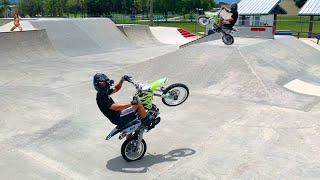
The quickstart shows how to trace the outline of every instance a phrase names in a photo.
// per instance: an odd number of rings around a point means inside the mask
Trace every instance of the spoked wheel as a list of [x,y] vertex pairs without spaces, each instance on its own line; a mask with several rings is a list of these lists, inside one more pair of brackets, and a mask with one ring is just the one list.
[[162,98],[163,103],[168,106],[176,106],[181,104],[188,98],[189,94],[189,90],[187,86],[183,84],[177,83],[169,86],[164,90]]
[[228,34],[224,34],[222,37],[222,42],[223,40],[224,44],[228,45],[232,45],[234,43],[234,39],[232,35]]
[[143,138],[138,148],[137,147],[138,140],[138,136],[134,136],[129,138],[122,144],[121,151],[122,157],[127,161],[129,162],[138,160],[142,158],[143,158],[144,155],[146,151],[147,147],[146,143]]
[[202,26],[205,26],[209,24],[210,22],[208,17],[204,16],[199,16],[197,19],[199,24]]

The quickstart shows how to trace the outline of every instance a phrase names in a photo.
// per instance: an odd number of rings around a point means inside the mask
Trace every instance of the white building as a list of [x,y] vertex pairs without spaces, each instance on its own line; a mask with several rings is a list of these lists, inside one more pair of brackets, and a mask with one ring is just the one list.
[[239,20],[238,18],[237,25],[248,26],[273,26],[277,25],[275,23],[277,18],[277,14],[287,14],[286,10],[282,8],[279,4],[280,4],[281,0],[241,0],[238,4]]

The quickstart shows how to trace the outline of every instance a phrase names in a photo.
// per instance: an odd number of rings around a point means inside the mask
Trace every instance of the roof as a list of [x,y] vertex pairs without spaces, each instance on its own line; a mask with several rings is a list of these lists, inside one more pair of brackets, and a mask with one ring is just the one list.
[[286,11],[282,8],[278,4],[282,1],[280,0],[241,0],[238,5],[238,10],[240,15],[263,15],[272,14],[272,12],[278,12],[273,10],[278,7],[279,9],[279,7],[282,9],[278,11],[280,12],[284,12],[286,15]]
[[300,10],[298,14],[299,15],[320,15],[320,1],[318,0],[308,0]]
[[287,14],[287,12],[284,8],[279,5],[277,5],[271,12],[271,14]]

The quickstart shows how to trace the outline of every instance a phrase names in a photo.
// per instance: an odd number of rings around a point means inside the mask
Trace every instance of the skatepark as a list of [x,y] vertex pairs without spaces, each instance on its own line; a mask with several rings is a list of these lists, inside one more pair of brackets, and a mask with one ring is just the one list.
[[[200,37],[185,38],[174,29],[163,27],[151,27],[139,25],[116,25],[108,18],[86,19],[44,19],[24,21],[25,31],[19,32],[4,32],[5,25],[0,28],[0,93],[0,179],[187,179],[318,179],[320,175],[320,135],[319,131],[320,105],[320,50],[292,36],[276,36],[272,39],[235,37],[235,43],[230,46],[224,45],[219,34],[201,43],[189,43]],[[161,123],[143,136],[148,145],[146,154],[141,160],[129,163],[122,158],[120,150],[123,141],[115,137],[107,141],[104,139],[115,126],[99,111],[96,102],[96,93],[92,84],[93,75],[98,72],[104,73],[117,82],[126,74],[132,76],[136,82],[148,83],[166,76],[169,80],[168,85],[174,83],[183,83],[189,87],[190,95],[186,102],[176,107],[170,107],[163,104],[160,98],[155,98],[155,102],[160,109]],[[117,103],[130,102],[135,90],[130,83],[124,83],[122,89],[112,97]],[[181,49],[180,46],[187,43],[191,44]]]

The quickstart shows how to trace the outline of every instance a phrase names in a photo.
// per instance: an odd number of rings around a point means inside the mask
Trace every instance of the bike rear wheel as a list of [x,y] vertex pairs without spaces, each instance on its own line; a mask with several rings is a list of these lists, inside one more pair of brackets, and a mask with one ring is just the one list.
[[162,101],[165,105],[170,106],[177,106],[185,102],[189,95],[189,90],[187,86],[183,84],[178,83],[168,86],[163,92]]

